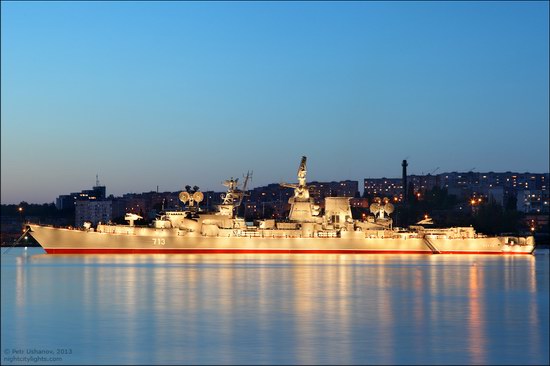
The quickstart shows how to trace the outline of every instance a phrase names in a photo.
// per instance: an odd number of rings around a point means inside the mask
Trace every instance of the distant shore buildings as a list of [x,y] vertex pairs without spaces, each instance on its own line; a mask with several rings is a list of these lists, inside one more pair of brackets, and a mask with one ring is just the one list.
[[[517,210],[526,213],[549,213],[549,174],[508,172],[502,173],[489,172],[485,173],[479,172],[453,172],[434,175],[409,175],[407,179],[409,183],[407,188],[408,192],[421,195],[435,187],[446,189],[449,194],[455,195],[461,200],[467,201],[477,197],[486,200],[492,200],[504,206],[509,199],[517,200]],[[404,190],[402,178],[366,178],[364,182],[364,195],[394,197],[398,201],[402,202]]]
[[[447,190],[449,194],[456,195],[460,201],[467,202],[473,199],[492,200],[503,206],[513,198],[516,210],[528,214],[547,214],[550,210],[549,187],[548,188],[549,174],[506,172],[502,173],[488,172],[453,172],[434,175],[407,175],[400,178],[365,178],[363,182],[363,196],[360,195],[358,181],[349,180],[326,182],[313,181],[308,183],[311,196],[317,204],[322,205],[325,197],[350,197],[351,207],[367,209],[372,198],[377,197],[388,197],[395,203],[402,203],[406,194],[413,194],[420,200],[423,195],[436,187]],[[128,212],[132,212],[150,220],[163,209],[173,210],[183,208],[178,196],[179,192],[160,192],[128,193],[120,197],[106,196],[106,187],[96,179],[96,185],[91,189],[59,196],[56,200],[56,206],[59,210],[75,208],[75,225],[80,226],[86,221],[90,221],[94,224],[120,219]],[[243,202],[240,214],[248,219],[267,217],[285,217],[288,209],[288,200],[292,195],[292,190],[275,183],[249,190]],[[206,191],[203,206],[207,209],[214,209],[217,204],[221,203],[221,192]],[[402,184],[407,184],[406,190]]]

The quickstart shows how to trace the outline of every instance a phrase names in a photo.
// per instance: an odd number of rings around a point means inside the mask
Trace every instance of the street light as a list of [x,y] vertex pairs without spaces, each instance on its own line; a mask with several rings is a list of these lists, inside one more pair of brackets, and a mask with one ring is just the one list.
[[22,223],[23,221],[22,215],[23,209],[22,207],[18,207],[18,211],[20,215],[20,219]]

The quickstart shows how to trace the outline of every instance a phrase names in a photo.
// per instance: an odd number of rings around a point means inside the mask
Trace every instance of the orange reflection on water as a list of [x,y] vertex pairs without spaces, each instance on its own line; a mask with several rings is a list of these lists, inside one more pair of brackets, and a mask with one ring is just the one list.
[[477,265],[475,262],[470,266],[469,275],[469,307],[468,322],[469,328],[468,349],[471,355],[472,363],[475,364],[482,364],[486,363],[486,337],[484,333],[484,323],[483,294],[479,287],[480,282],[483,282],[483,272],[479,273]]
[[[141,255],[33,256],[30,264],[21,262],[15,273],[16,303],[23,308],[33,302],[40,302],[48,315],[55,316],[55,307],[65,306],[73,312],[67,322],[78,336],[74,340],[83,348],[92,346],[109,356],[108,347],[115,346],[124,351],[124,363],[240,363],[246,360],[256,363],[342,364],[359,363],[395,364],[404,363],[444,363],[452,353],[451,363],[493,363],[488,351],[502,340],[491,338],[491,333],[486,318],[493,300],[486,289],[498,290],[494,283],[507,282],[499,285],[507,291],[527,288],[536,292],[535,260],[518,258],[515,263],[501,257],[467,256],[370,255],[265,255],[261,254],[167,255]],[[534,295],[525,318],[536,323],[537,305]],[[539,353],[540,333],[534,332],[531,350]],[[504,323],[512,310],[504,309],[498,304]]]

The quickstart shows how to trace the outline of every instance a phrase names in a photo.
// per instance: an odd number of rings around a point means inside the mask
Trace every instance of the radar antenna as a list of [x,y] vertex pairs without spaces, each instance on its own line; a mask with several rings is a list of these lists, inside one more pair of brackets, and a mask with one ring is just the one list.
[[181,191],[179,195],[180,202],[181,200],[184,204],[187,203],[188,200],[189,202],[190,196],[189,192],[185,191]]
[[280,183],[280,186],[294,189],[294,198],[309,199],[309,191],[306,183],[307,169],[306,167],[307,157],[303,155],[297,172],[297,176],[298,184],[286,183]]
[[246,175],[242,177],[245,179],[241,190],[239,187],[239,179],[231,177],[231,178],[221,183],[227,187],[227,192],[221,194],[222,203],[219,207],[221,212],[228,213],[232,215],[234,214],[234,209],[240,206],[246,193],[246,189],[249,181],[251,180],[252,174],[249,170]]
[[192,199],[193,197],[193,201],[197,202],[197,204],[201,202],[204,198],[204,194],[202,192],[198,191],[197,191],[193,194]]
[[[188,202],[189,206],[189,210],[193,212],[198,209],[198,204],[204,199],[204,194],[199,191],[199,186],[194,186],[192,191],[190,185],[186,185],[186,190],[179,193],[179,197],[180,201],[184,203],[184,204]],[[197,208],[194,206],[196,202]]]
[[384,211],[389,215],[394,212],[394,206],[393,204],[388,202],[384,206]]
[[227,205],[233,205],[234,201],[238,198],[237,190],[238,192],[238,178],[236,179],[235,180],[232,176],[230,180],[225,180],[222,184],[227,187],[228,187],[227,193],[221,195],[223,200],[222,204]]
[[384,219],[387,214],[388,216],[394,212],[395,208],[393,204],[389,202],[389,198],[386,197],[383,199],[376,197],[373,202],[370,206],[370,211],[375,217],[382,219]]
[[304,186],[305,186],[306,182],[307,169],[306,167],[307,157],[303,155],[301,161],[297,174],[299,185]]

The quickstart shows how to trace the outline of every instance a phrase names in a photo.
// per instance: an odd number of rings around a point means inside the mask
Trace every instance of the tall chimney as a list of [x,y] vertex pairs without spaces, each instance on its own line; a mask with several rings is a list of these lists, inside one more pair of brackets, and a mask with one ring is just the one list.
[[407,202],[407,191],[408,193],[407,184],[407,167],[408,165],[407,160],[403,160],[402,163],[402,175],[403,195],[403,201],[406,202]]

